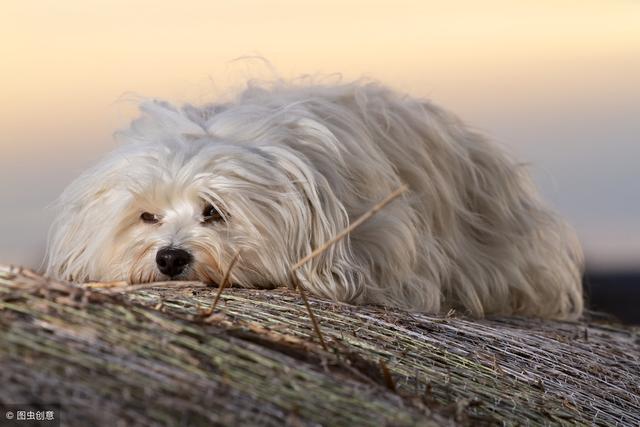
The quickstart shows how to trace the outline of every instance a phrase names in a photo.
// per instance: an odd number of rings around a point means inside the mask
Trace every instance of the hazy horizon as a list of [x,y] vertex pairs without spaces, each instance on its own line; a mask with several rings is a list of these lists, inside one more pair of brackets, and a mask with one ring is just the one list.
[[135,96],[161,98],[175,102],[206,103],[227,95],[247,78],[274,76],[261,60],[232,61],[243,55],[261,55],[283,77],[341,72],[346,80],[367,76],[415,96],[428,98],[454,112],[528,164],[545,198],[577,229],[589,261],[596,267],[640,267],[640,79],[640,2],[624,1],[599,2],[593,1],[490,2],[457,1],[441,4],[420,1],[348,2],[311,2],[242,0],[226,3],[195,1],[180,4],[120,0],[83,2],[79,0],[30,2],[9,0],[0,19],[0,51],[3,77],[0,81],[0,237],[0,262],[35,266],[42,255],[47,228],[52,218],[48,206],[71,180],[117,145],[110,135],[135,116]]

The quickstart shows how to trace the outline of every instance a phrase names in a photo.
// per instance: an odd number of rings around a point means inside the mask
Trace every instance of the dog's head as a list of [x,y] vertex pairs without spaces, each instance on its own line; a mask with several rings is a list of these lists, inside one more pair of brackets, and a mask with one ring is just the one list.
[[[291,265],[342,229],[348,222],[345,210],[337,200],[324,175],[317,174],[308,159],[278,144],[268,143],[274,134],[255,131],[250,143],[225,137],[223,127],[215,135],[205,131],[186,114],[164,105],[154,103],[146,107],[164,116],[136,124],[125,135],[128,142],[79,178],[65,190],[58,202],[60,211],[51,229],[47,254],[47,274],[72,281],[100,281],[123,280],[135,283],[163,280],[199,280],[207,282],[219,282],[235,253],[240,251],[240,258],[233,270],[232,281],[247,286],[279,284],[287,280]],[[334,248],[308,266],[316,275],[332,277],[331,263],[326,257],[348,256],[348,243]]]

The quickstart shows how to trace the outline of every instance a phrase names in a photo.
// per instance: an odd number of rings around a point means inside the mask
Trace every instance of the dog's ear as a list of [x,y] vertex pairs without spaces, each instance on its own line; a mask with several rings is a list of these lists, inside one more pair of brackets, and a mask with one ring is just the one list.
[[[351,243],[350,236],[346,236],[327,247],[322,252],[299,267],[294,273],[298,281],[307,289],[315,294],[330,299],[346,302],[356,302],[362,295],[365,279],[369,269],[365,266],[361,266],[351,249]],[[322,248],[349,225],[349,220],[344,208],[327,183],[316,184],[314,189],[301,185],[300,188],[308,214],[306,223],[307,229],[305,245],[300,245],[291,260],[293,265],[317,249]]]
[[[283,223],[277,231],[281,236],[287,263],[287,274],[292,266],[315,249],[324,245],[349,225],[349,217],[345,207],[336,193],[335,183],[330,182],[330,174],[319,174],[302,153],[292,153],[287,149],[280,147],[270,147],[264,149],[278,171],[285,175],[286,187],[279,203],[278,209]],[[348,302],[356,302],[362,295],[365,279],[370,269],[355,259],[355,252],[351,250],[350,236],[346,236],[309,261],[300,266],[295,272],[298,282],[309,291],[329,299]],[[288,273],[285,280],[291,279]]]
[[107,254],[108,247],[126,204],[130,202],[127,197],[114,181],[117,175],[114,171],[120,168],[111,163],[103,163],[85,173],[68,186],[52,207],[57,213],[49,232],[45,263],[46,274],[55,278],[80,282],[99,279],[96,275],[101,262]]

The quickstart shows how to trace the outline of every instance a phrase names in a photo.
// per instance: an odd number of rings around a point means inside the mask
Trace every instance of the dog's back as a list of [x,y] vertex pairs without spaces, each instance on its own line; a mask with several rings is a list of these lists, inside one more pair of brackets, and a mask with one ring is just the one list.
[[501,149],[467,127],[456,117],[428,102],[401,95],[377,84],[337,86],[276,87],[269,91],[249,89],[241,98],[241,103],[258,103],[289,116],[291,129],[297,127],[287,144],[303,153],[325,177],[353,220],[403,182],[409,185],[412,194],[390,207],[351,235],[351,244],[358,262],[366,264],[372,273],[360,299],[369,302],[400,305],[408,309],[434,311],[452,307],[475,314],[520,314],[546,317],[575,318],[582,312],[582,253],[574,232],[542,202],[525,168],[508,157]]

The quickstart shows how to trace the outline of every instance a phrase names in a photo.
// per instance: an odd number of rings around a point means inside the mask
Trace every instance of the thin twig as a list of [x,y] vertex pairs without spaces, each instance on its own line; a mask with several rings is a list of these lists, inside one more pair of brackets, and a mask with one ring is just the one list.
[[364,223],[396,198],[408,190],[408,185],[404,185],[399,188],[390,194],[384,199],[374,206],[369,210],[331,239],[323,244],[308,255],[299,260],[291,269],[293,272],[310,260],[321,254],[333,245],[346,236],[356,228]]
[[231,272],[238,259],[240,255],[240,251],[237,251],[234,256],[229,265],[224,275],[221,283],[211,308],[207,311],[207,315],[211,315],[215,309],[221,296],[221,295],[229,280]]
[[130,285],[125,281],[112,281],[108,282],[90,282],[80,285],[84,288],[92,289],[96,288],[98,289],[117,288],[121,288]]
[[295,272],[292,272],[292,279],[294,284],[294,288],[297,288],[302,298],[312,323],[315,332],[319,339],[322,346],[325,351],[328,351],[328,348],[323,337],[319,324],[311,308],[307,298],[306,293],[302,285],[298,281],[297,277],[295,276]]
[[125,293],[154,288],[159,287],[166,287],[174,289],[189,287],[206,287],[207,285],[201,282],[195,281],[163,281],[159,282],[154,282],[132,285],[117,287],[99,287],[97,282],[92,282],[95,284],[89,289],[99,291],[109,294]]

